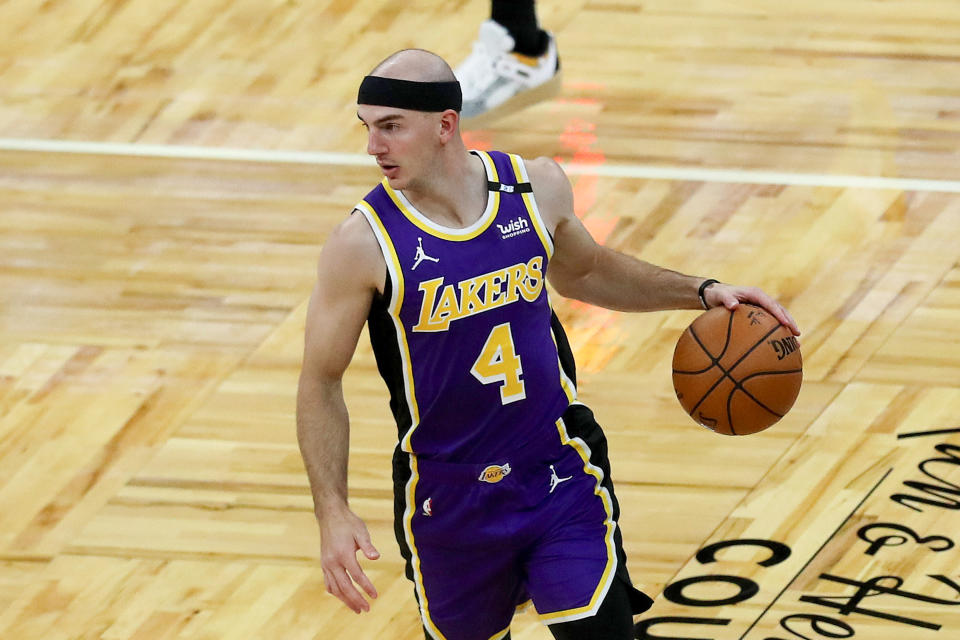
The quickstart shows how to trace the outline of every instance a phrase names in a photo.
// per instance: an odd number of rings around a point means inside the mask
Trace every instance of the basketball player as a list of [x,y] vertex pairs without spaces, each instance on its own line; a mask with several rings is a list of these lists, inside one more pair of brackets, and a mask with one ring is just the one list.
[[454,71],[461,84],[463,99],[461,118],[470,120],[472,124],[482,124],[479,116],[495,118],[556,94],[560,89],[560,64],[555,39],[550,33],[540,28],[536,15],[534,0],[491,0],[491,18],[482,23],[470,54]]
[[451,640],[507,639],[515,608],[530,601],[556,638],[622,640],[632,637],[632,616],[648,608],[652,600],[632,587],[623,551],[605,438],[589,409],[577,401],[574,362],[564,332],[550,306],[544,278],[562,295],[623,311],[700,308],[749,302],[763,306],[796,334],[796,324],[779,304],[757,288],[737,287],[669,271],[598,245],[574,215],[570,184],[561,168],[550,159],[527,160],[501,152],[467,152],[458,129],[461,94],[453,73],[442,59],[423,50],[404,50],[383,61],[360,85],[357,114],[368,131],[368,150],[386,177],[332,233],[322,251],[306,323],[305,356],[298,391],[298,438],[310,481],[321,533],[322,566],[328,590],[358,614],[371,606],[357,587],[374,599],[377,592],[357,561],[357,550],[372,560],[378,557],[363,521],[347,506],[348,420],[341,383],[365,321],[400,434],[393,463],[396,535],[414,588],[427,638]]

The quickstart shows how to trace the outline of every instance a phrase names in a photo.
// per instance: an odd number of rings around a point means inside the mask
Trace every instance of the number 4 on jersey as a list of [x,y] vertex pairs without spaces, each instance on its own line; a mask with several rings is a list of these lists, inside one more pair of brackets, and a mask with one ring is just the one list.
[[525,398],[525,391],[524,382],[520,379],[522,367],[520,358],[516,352],[509,322],[495,326],[492,330],[471,370],[471,374],[484,384],[501,383],[500,392],[501,402],[505,405]]

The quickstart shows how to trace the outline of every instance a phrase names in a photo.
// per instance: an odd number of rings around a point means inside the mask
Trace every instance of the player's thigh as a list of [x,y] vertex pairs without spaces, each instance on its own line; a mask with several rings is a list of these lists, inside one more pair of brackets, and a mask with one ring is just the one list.
[[556,479],[554,488],[537,513],[545,528],[534,545],[525,550],[524,571],[527,589],[539,614],[546,624],[575,617],[596,610],[614,578],[618,562],[616,531],[610,492],[600,486],[597,477],[589,473],[577,450],[570,449],[550,466]]
[[503,638],[518,606],[528,600],[520,576],[520,567],[507,550],[503,553],[435,548],[429,545],[417,548],[419,562],[417,568],[419,584],[415,590],[424,627],[430,631],[427,638],[443,638],[447,640],[486,640]]
[[486,640],[502,638],[509,626],[517,606],[529,599],[523,585],[520,552],[507,526],[490,526],[490,522],[509,521],[510,514],[502,508],[510,491],[512,477],[493,485],[478,482],[471,464],[467,482],[455,482],[444,476],[429,472],[429,465],[424,464],[415,487],[415,499],[403,516],[403,541],[409,550],[409,569],[414,578],[423,624],[430,633],[430,637],[448,640]]

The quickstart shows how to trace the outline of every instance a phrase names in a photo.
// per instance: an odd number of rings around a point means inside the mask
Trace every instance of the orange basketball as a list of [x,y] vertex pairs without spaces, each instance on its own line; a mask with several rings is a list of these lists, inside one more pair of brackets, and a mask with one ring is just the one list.
[[796,401],[802,381],[802,358],[797,339],[769,313],[756,305],[741,304],[732,312],[721,306],[709,310],[695,319],[679,338],[673,357],[673,384],[681,406],[696,422],[718,433],[726,435],[747,435],[766,429],[783,417]]

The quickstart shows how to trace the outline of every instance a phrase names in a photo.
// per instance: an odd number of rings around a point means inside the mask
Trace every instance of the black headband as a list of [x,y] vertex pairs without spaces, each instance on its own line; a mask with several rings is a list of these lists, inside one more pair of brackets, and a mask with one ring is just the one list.
[[440,112],[449,109],[460,111],[462,107],[462,95],[460,85],[458,81],[438,82],[421,82],[373,76],[366,76],[359,87],[357,104],[385,106],[428,112]]

